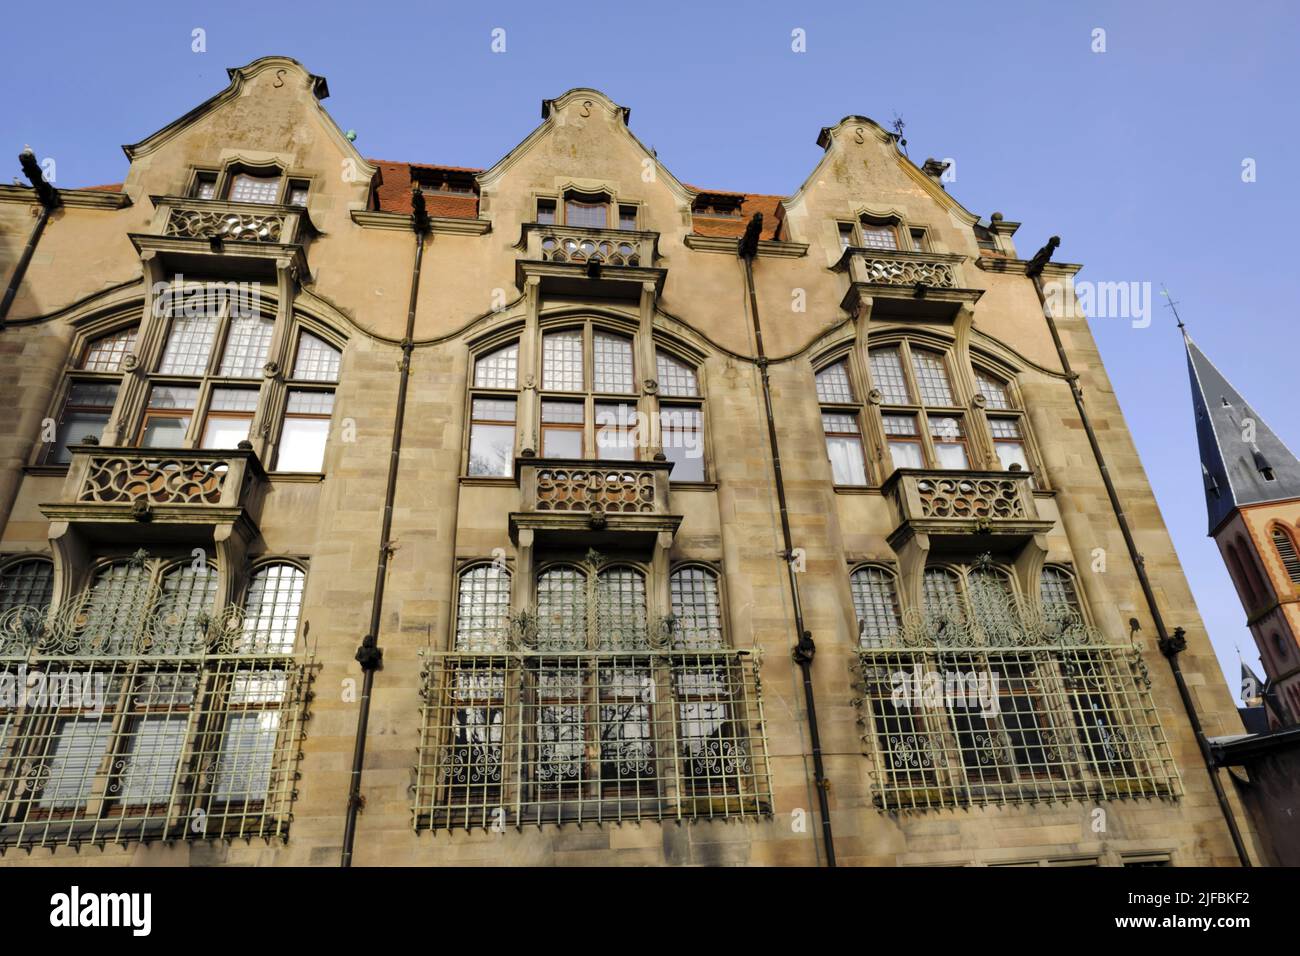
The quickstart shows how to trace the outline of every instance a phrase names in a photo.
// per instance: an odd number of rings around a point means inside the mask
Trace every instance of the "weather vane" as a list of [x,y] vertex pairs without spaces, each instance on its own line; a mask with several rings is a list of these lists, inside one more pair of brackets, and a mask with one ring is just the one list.
[[1185,324],[1182,321],[1176,308],[1178,303],[1173,299],[1164,284],[1162,282],[1161,290],[1161,294],[1168,300],[1166,304],[1170,308],[1174,315],[1177,322],[1177,327],[1181,330],[1185,328]]
[[905,155],[907,155],[907,142],[903,135],[905,124],[903,118],[895,112],[892,127],[898,138],[900,146],[903,150]]

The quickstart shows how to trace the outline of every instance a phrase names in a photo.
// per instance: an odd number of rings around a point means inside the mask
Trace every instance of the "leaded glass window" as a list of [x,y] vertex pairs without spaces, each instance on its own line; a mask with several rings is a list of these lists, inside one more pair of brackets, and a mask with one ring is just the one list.
[[717,575],[710,569],[698,566],[688,566],[673,570],[670,580],[670,589],[674,622],[673,637],[674,645],[691,649],[708,649],[725,647]]
[[585,572],[575,566],[559,565],[543,571],[537,578],[537,615],[539,648],[555,650],[586,647],[587,642],[587,578]]
[[474,566],[460,573],[459,580],[455,643],[456,649],[464,651],[499,650],[505,647],[509,623],[511,600],[511,574],[504,568],[486,564]]
[[611,393],[629,393],[634,391],[632,344],[629,339],[597,331],[593,336],[594,368],[594,390],[598,392]]
[[301,569],[289,564],[277,563],[262,566],[253,573],[244,609],[243,645],[263,653],[292,653],[295,648],[305,577]]
[[474,386],[481,388],[517,389],[518,355],[519,345],[515,342],[479,357],[475,363]]
[[48,559],[30,559],[12,562],[0,569],[0,618],[8,611],[17,608],[28,608],[43,609],[48,607],[52,599],[53,585],[53,565]]
[[891,572],[879,567],[868,566],[855,570],[850,576],[850,585],[858,626],[859,642],[864,646],[880,646],[895,641],[900,625],[900,616],[895,577]]
[[672,355],[661,350],[656,350],[658,390],[661,395],[672,397],[696,397],[699,393],[697,377],[693,368]]
[[601,570],[597,576],[596,627],[598,646],[604,649],[630,650],[646,647],[647,632],[645,575],[637,569],[626,567],[615,567]]
[[554,391],[577,392],[584,390],[583,356],[583,334],[581,329],[548,333],[543,338],[543,388]]

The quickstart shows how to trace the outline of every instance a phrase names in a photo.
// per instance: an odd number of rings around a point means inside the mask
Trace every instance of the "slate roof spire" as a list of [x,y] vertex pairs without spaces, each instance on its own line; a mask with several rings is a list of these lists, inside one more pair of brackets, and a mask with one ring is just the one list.
[[1246,505],[1300,498],[1300,461],[1197,346],[1183,328],[1207,508],[1209,530],[1211,535],[1235,508]]

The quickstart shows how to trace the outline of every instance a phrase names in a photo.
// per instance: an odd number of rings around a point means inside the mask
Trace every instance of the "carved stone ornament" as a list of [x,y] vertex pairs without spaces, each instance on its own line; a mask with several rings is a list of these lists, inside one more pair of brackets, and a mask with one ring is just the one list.
[[979,409],[985,408],[987,404],[987,398],[981,393],[976,393],[973,398],[972,401],[973,406]]
[[657,393],[659,387],[658,382],[654,379],[647,379],[643,382],[645,394],[653,395]]
[[138,367],[139,361],[138,356],[133,353],[129,353],[122,358],[121,366],[124,371],[129,372],[133,371]]
[[263,373],[265,378],[272,379],[279,375],[280,369],[278,362],[274,361],[268,361],[263,367]]
[[868,393],[867,398],[869,403],[875,405],[880,405],[883,397],[879,389],[873,387]]

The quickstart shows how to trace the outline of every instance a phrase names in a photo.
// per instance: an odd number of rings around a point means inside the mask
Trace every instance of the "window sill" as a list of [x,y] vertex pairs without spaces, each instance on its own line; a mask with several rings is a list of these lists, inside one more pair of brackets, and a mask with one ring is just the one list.
[[505,487],[518,488],[518,483],[513,476],[477,476],[461,475],[458,480],[462,486],[479,487]]
[[324,480],[326,476],[323,472],[268,472],[267,477],[274,483],[318,483]]
[[669,490],[676,491],[716,491],[718,487],[718,482],[714,481],[672,481],[670,478]]
[[67,464],[38,464],[25,466],[22,472],[26,475],[41,476],[65,476],[70,466]]
[[880,486],[862,485],[845,485],[835,484],[832,489],[836,494],[857,495],[881,495],[882,493]]

